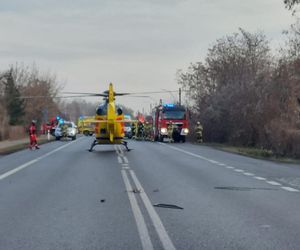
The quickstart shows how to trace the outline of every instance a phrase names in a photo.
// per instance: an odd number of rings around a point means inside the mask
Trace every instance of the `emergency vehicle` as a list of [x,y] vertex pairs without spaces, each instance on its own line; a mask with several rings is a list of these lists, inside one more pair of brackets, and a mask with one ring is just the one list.
[[78,120],[77,124],[78,132],[79,133],[81,133],[87,136],[90,135],[90,136],[94,134],[95,129],[95,125],[93,124],[94,118],[94,116],[81,116]]
[[55,136],[54,135],[54,133],[57,126],[59,122],[60,118],[59,116],[55,116],[57,117],[52,117],[48,122],[41,125],[41,128],[42,134],[47,134],[48,132],[49,131],[51,135]]
[[[152,112],[153,122],[153,126],[154,140],[163,142],[165,138],[171,139],[175,142],[181,142],[179,141],[185,142],[187,136],[189,132],[188,125],[188,116],[186,108],[184,106],[175,104],[163,104],[165,105],[160,105],[154,108]],[[172,138],[169,138],[168,133],[168,126],[172,125]]]
[[125,114],[124,117],[125,120],[129,120],[128,121],[124,123],[124,129],[125,137],[129,138],[130,140],[133,136],[132,131],[132,124],[131,120],[132,120],[131,116],[127,114]]

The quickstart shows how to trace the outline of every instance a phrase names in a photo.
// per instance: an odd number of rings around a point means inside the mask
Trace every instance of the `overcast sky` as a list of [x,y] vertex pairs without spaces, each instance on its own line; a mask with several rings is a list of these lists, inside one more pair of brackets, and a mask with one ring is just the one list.
[[[0,0],[0,70],[6,70],[10,64],[21,62],[29,65],[34,63],[44,71],[50,71],[56,74],[60,80],[66,82],[65,91],[101,92],[106,89],[109,82],[113,82],[117,91],[145,91],[167,89],[173,90],[178,88],[175,78],[177,69],[186,69],[190,62],[202,61],[205,56],[208,48],[215,40],[225,35],[238,31],[239,27],[251,32],[264,31],[275,49],[283,39],[282,31],[294,22],[290,12],[284,8],[283,0],[125,0]],[[124,103],[132,108],[149,110],[149,105],[161,97],[156,95],[142,100],[126,98],[119,99],[119,103]],[[170,102],[173,98],[170,93],[163,96],[165,102]]]

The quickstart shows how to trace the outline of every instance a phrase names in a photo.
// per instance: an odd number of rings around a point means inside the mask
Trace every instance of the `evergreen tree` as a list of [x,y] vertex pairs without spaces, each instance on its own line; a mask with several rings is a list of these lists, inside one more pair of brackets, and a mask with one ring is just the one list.
[[10,71],[7,75],[6,79],[5,90],[5,104],[7,112],[9,116],[9,124],[12,125],[21,125],[23,121],[23,117],[25,113],[24,110],[24,101],[21,97],[20,92],[17,86],[16,85],[11,73]]

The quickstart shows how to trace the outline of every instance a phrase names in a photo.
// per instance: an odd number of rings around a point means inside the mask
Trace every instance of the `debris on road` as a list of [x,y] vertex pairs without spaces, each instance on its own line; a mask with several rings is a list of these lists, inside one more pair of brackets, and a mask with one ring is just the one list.
[[226,186],[223,186],[219,187],[214,187],[214,189],[226,190],[239,191],[244,191],[259,190],[279,190],[275,188],[271,188],[257,187],[259,188],[251,187],[240,187]]
[[139,189],[135,188],[131,191],[134,193],[140,193],[143,192]]
[[167,204],[159,203],[157,204],[152,205],[155,207],[169,208],[172,209],[183,209],[185,208],[175,205],[171,204]]

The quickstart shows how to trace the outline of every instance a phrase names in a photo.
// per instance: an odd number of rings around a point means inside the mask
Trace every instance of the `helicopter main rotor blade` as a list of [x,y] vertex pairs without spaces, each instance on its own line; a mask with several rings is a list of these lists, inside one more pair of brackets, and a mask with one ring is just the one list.
[[141,94],[155,94],[164,93],[168,93],[172,92],[173,93],[178,92],[178,90],[172,90],[168,91],[153,91],[139,92],[135,92],[129,93],[130,95]]
[[136,98],[134,97],[139,98],[146,98],[151,96],[147,96],[135,95],[137,96],[133,95],[127,95],[123,97]]
[[65,98],[69,98],[86,97],[97,97],[102,96],[107,97],[103,95],[98,95],[98,94],[96,95],[79,95],[63,96],[20,96],[19,99],[31,99],[46,98],[61,99]]
[[62,92],[62,94],[68,94],[75,95],[90,96],[97,96],[106,97],[109,96],[105,93],[87,93],[81,92],[83,93],[79,92]]
[[97,93],[92,93],[88,92],[90,93],[84,92],[60,92],[63,94],[78,94],[82,95],[81,94],[86,95],[90,95],[99,94]]
[[[136,92],[118,93],[115,92],[114,95],[117,96],[133,95],[140,94],[153,94],[166,93],[170,93],[170,92],[174,93],[178,92],[178,90],[174,90],[166,91],[168,90],[164,90],[162,91],[154,91]],[[108,96],[108,92],[107,90],[100,94],[99,93],[77,92],[62,92],[62,94],[82,95],[93,96],[101,96],[106,97]]]

